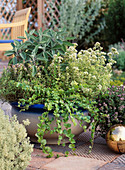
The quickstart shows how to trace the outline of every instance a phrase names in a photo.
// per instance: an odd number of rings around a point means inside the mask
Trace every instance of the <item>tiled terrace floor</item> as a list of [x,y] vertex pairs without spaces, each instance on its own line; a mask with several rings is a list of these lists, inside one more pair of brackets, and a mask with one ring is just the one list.
[[[28,166],[26,170],[39,170],[37,169],[44,170],[125,170],[125,154],[120,155],[113,152],[109,150],[106,144],[104,139],[98,137],[95,139],[94,146],[92,153],[88,155],[88,145],[89,145],[88,141],[90,137],[90,135],[89,131],[86,133],[84,133],[80,135],[77,141],[75,155],[69,150],[69,157],[64,157],[64,152],[68,147],[63,148],[59,146],[55,145],[51,146],[54,152],[54,157],[52,158],[46,158],[46,155],[42,153],[42,151],[37,143],[34,146],[34,150],[32,154],[32,159],[29,166]],[[0,101],[0,108],[2,108],[5,112],[5,113],[10,115],[10,112],[11,106],[7,103],[2,104]],[[1,75],[4,65],[5,67],[7,66],[7,62],[0,62],[0,73]],[[56,158],[57,153],[61,157],[57,158]]]

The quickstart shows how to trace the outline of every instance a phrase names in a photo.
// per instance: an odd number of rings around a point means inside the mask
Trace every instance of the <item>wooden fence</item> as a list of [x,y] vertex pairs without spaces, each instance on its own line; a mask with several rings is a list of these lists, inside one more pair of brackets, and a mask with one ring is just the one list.
[[[16,11],[17,10],[23,9],[29,7],[31,7],[31,13],[29,19],[29,25],[28,29],[30,30],[32,29],[36,29],[36,30],[40,28],[41,26],[44,30],[45,29],[44,25],[46,22],[46,26],[49,27],[51,23],[51,16],[52,18],[50,11],[53,10],[54,12],[54,18],[56,22],[55,22],[58,27],[59,17],[59,7],[61,0],[0,0],[0,23],[7,23],[11,22]],[[5,30],[0,30],[0,37],[2,37],[2,39],[10,39],[10,29],[3,29]],[[0,57],[1,59],[1,55],[0,53]]]

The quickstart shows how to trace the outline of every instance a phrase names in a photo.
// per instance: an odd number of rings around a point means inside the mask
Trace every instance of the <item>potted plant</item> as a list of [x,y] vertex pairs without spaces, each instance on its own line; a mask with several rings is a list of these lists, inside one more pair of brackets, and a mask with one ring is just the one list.
[[[83,124],[83,121],[89,123],[91,122],[91,134],[93,142],[95,127],[98,121],[98,109],[94,106],[95,102],[95,98],[101,91],[104,92],[110,84],[111,71],[111,67],[114,62],[112,57],[116,52],[115,48],[111,51],[114,53],[109,53],[110,59],[106,61],[105,54],[102,50],[99,43],[96,43],[93,49],[83,50],[77,53],[76,44],[72,44],[66,41],[63,36],[64,32],[62,31],[57,32],[50,30],[44,31],[40,30],[37,32],[32,30],[29,34],[26,33],[28,41],[23,42],[16,42],[12,44],[13,50],[5,52],[8,56],[14,54],[14,58],[10,60],[8,68],[4,70],[1,78],[0,79],[0,95],[2,99],[10,102],[18,110],[17,106],[20,107],[20,111],[30,109],[32,113],[36,110],[40,113],[40,115],[37,133],[38,140],[41,144],[41,147],[45,153],[49,153],[52,157],[52,152],[51,148],[44,146],[46,145],[46,141],[45,137],[46,133],[57,135],[58,139],[58,144],[65,146],[65,137],[67,137],[70,143],[69,146],[71,149],[75,149],[75,139],[74,141],[75,134],[72,134],[71,127],[75,127],[79,123],[79,127],[86,130],[88,124]],[[33,114],[30,114],[29,118],[33,118]],[[88,114],[89,111],[89,115],[84,115],[84,111]],[[90,122],[92,117],[94,121]],[[14,104],[15,101],[19,104]],[[24,38],[23,36],[18,38]],[[66,39],[72,39],[71,37]]]

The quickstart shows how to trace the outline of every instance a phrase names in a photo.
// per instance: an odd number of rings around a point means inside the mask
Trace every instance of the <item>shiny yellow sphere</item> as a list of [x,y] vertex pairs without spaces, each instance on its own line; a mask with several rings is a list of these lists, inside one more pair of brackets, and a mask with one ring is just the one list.
[[109,148],[114,151],[118,153],[125,153],[125,125],[118,124],[113,126],[109,129],[109,130],[106,136],[106,142]]

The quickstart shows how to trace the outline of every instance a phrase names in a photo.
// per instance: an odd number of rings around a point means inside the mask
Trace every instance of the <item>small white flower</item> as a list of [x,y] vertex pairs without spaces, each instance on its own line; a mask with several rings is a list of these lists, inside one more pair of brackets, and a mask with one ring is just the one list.
[[77,67],[72,67],[77,71],[79,71],[79,68]]
[[100,90],[102,89],[102,85],[99,84],[98,87],[99,91]]
[[92,76],[93,79],[96,79],[96,76]]
[[84,72],[85,75],[88,75],[88,72]]
[[72,81],[71,84],[72,86],[77,85],[79,84],[75,81]]
[[95,46],[96,48],[100,47],[100,43],[98,42],[96,42]]
[[111,51],[110,53],[109,51],[108,56],[111,57],[112,55]]
[[25,119],[27,120],[23,120],[23,124],[26,126],[28,126],[30,123],[29,119]]

